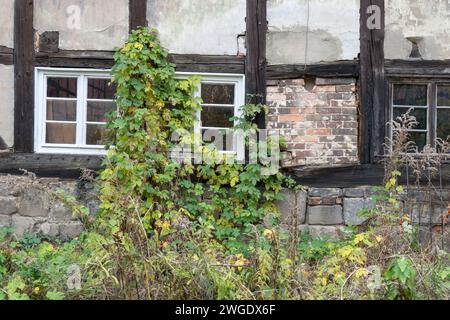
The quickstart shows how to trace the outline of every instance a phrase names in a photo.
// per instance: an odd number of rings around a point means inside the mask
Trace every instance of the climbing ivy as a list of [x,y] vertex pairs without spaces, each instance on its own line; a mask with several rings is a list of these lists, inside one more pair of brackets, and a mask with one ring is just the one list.
[[[206,225],[213,230],[216,238],[228,244],[230,250],[242,250],[241,235],[252,228],[268,215],[277,212],[274,202],[278,199],[283,183],[294,184],[279,171],[269,176],[262,173],[267,164],[207,163],[196,165],[178,161],[170,156],[173,145],[170,138],[178,131],[192,132],[188,140],[194,139],[193,130],[201,101],[194,93],[200,81],[198,77],[180,80],[175,78],[175,66],[168,61],[168,53],[160,44],[156,31],[143,28],[133,32],[124,46],[115,55],[115,65],[112,70],[113,80],[117,87],[117,112],[113,113],[108,127],[109,139],[105,168],[101,174],[102,185],[101,190],[101,221],[121,238],[126,233],[139,231],[143,235],[155,237],[164,243],[164,239],[174,232],[173,226],[182,216],[187,217],[200,227]],[[234,119],[238,124],[235,129],[258,130],[252,121],[264,107],[260,105],[247,105],[242,107],[243,118]],[[217,150],[202,143],[195,151],[217,157]],[[136,230],[136,221],[142,222],[145,230]]]

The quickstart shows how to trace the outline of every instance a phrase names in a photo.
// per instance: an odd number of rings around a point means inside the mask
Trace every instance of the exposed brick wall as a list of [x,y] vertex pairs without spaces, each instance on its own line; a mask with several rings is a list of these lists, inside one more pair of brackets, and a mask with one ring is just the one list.
[[267,100],[270,110],[267,119],[267,128],[271,130],[278,130],[285,139],[287,143],[290,156],[283,161],[283,166],[316,165],[338,165],[358,163],[358,107],[355,79],[333,78],[334,79],[316,78],[314,82],[305,84],[305,79],[269,81],[267,91]]

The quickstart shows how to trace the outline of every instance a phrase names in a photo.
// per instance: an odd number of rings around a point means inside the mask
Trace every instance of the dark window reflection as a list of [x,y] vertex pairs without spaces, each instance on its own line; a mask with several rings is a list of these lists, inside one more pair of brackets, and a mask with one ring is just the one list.
[[47,78],[47,97],[66,98],[77,98],[77,78]]
[[77,102],[69,100],[47,100],[47,120],[58,121],[76,121],[76,112]]
[[109,102],[103,101],[88,101],[87,104],[87,121],[90,122],[107,122],[108,120],[106,116],[109,113],[115,110],[116,110],[116,103],[113,101]]
[[76,124],[58,123],[47,123],[46,128],[46,143],[53,144],[76,144]]
[[234,117],[234,107],[225,107],[211,106],[205,107],[205,105],[202,109],[201,115],[202,127],[211,127],[228,128],[233,127],[234,123],[230,119]]
[[115,85],[110,85],[110,79],[88,79],[88,99],[108,99],[113,100],[114,98],[116,89]]
[[235,85],[231,84],[211,84],[203,83],[201,86],[202,97],[203,103],[208,104],[234,104],[235,96]]
[[393,103],[394,105],[413,106],[428,106],[427,101],[428,85],[423,85],[395,84],[394,87],[394,92]]
[[440,106],[449,106],[450,108],[450,85],[444,86],[439,85],[437,88],[437,105]]
[[[410,115],[415,117],[418,124],[414,129],[426,130],[427,128],[427,109],[425,108],[418,108],[411,110]],[[394,120],[408,112],[409,108],[398,108],[394,107],[393,111],[393,116]]]
[[411,142],[412,141],[414,141],[418,148],[418,150],[419,152],[423,150],[423,149],[427,144],[427,133],[417,132],[409,132]]
[[450,136],[450,109],[438,109],[437,112],[437,136],[442,139],[445,140]]
[[86,144],[89,145],[104,145],[105,143],[105,137],[106,129],[104,125],[90,124],[88,124],[86,130]]

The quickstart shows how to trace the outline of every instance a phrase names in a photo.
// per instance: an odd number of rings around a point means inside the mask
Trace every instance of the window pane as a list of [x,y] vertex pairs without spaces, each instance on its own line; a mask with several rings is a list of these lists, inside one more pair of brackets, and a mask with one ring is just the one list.
[[206,129],[202,130],[202,135],[203,141],[207,144],[214,144],[218,151],[233,151],[233,142],[234,138],[232,132],[227,138],[227,133],[228,132],[223,129]]
[[410,132],[410,140],[415,142],[417,146],[419,151],[423,150],[423,149],[427,143],[427,135],[426,133],[416,132]]
[[77,78],[48,78],[47,85],[47,97],[73,98],[77,98]]
[[106,129],[104,125],[99,125],[87,124],[86,133],[86,144],[89,145],[104,145],[105,143],[105,137]]
[[450,86],[448,85],[446,86],[438,86],[437,91],[437,105],[440,106],[450,106]]
[[[410,115],[415,117],[417,122],[420,123],[413,129],[426,130],[427,130],[427,109],[423,108],[415,108],[417,109],[413,109],[410,113]],[[394,106],[393,112],[394,110],[393,114],[394,120],[397,120],[397,117],[399,117],[404,114],[410,109],[406,108],[395,108]]]
[[234,104],[235,85],[231,84],[205,84],[205,83],[201,85],[202,91],[202,99],[205,104]]
[[109,79],[89,79],[88,82],[88,99],[109,99],[113,100],[114,99],[115,91],[115,86],[110,86],[109,84],[111,80]]
[[211,127],[228,128],[233,127],[234,123],[230,120],[234,115],[234,107],[220,107],[202,107],[201,118],[203,128],[204,127]]
[[442,139],[445,140],[450,136],[450,109],[438,109],[437,112],[437,136]]
[[401,85],[394,85],[394,92],[393,103],[394,105],[415,106],[427,106],[427,99],[428,85]]
[[107,122],[107,119],[106,114],[116,110],[116,103],[112,101],[110,102],[88,101],[87,104],[87,121],[90,122]]
[[76,101],[58,100],[53,100],[51,101],[47,101],[47,120],[60,121],[76,121],[76,109],[77,103]]
[[61,144],[76,144],[76,124],[71,124],[51,123],[47,123],[46,132],[46,143]]

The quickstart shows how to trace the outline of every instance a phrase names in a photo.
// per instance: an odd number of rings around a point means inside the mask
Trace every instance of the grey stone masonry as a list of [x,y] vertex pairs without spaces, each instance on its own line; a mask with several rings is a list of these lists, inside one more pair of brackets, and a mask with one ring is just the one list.
[[344,220],[346,225],[353,225],[357,226],[362,224],[368,219],[361,216],[357,214],[363,209],[367,209],[373,207],[371,199],[363,198],[344,198]]
[[0,228],[7,227],[12,227],[14,234],[19,238],[28,233],[33,233],[40,234],[44,236],[66,239],[76,238],[83,231],[83,226],[72,214],[71,208],[58,200],[51,194],[58,190],[64,190],[68,196],[74,196],[81,203],[86,205],[93,210],[91,212],[93,215],[98,207],[98,202],[96,192],[91,185],[78,185],[78,181],[72,180],[48,179],[34,179],[23,176],[10,176],[0,175]]
[[[298,216],[301,224],[299,230],[309,231],[310,235],[314,237],[339,237],[343,235],[345,226],[360,226],[368,219],[361,214],[375,206],[372,197],[374,193],[372,186],[360,186],[362,187],[344,188],[306,188],[299,194],[294,195],[292,191],[283,190],[288,195],[285,200],[278,203],[278,208],[280,209],[282,217],[292,215],[293,201],[296,197],[301,200],[301,210],[295,210]],[[423,192],[410,192],[411,199],[407,199],[401,195],[399,199],[403,205],[405,213],[410,213],[414,224],[429,225],[430,221],[434,229],[441,230],[443,221],[445,222],[444,230],[449,230],[450,227],[447,220],[443,220],[444,215],[447,211],[447,205],[450,204],[450,194],[449,190],[444,190],[437,195],[432,195],[432,215],[430,219],[429,209],[430,203],[428,195]],[[287,224],[286,220],[282,219],[283,225]],[[445,237],[448,237],[449,232],[445,231]],[[443,203],[438,201],[439,197],[443,199]],[[306,197],[306,204],[303,202]]]
[[281,223],[286,226],[294,221],[297,221],[297,224],[304,224],[306,220],[306,214],[308,194],[307,191],[300,191],[296,192],[292,190],[287,189],[283,189],[282,193],[283,195],[283,200],[278,201],[277,204],[281,214]]
[[[71,209],[51,195],[55,191],[61,189],[68,195],[75,197],[79,202],[90,208],[91,214],[95,214],[99,206],[97,191],[91,183],[80,183],[74,180],[46,179],[29,179],[17,176],[0,176],[0,227],[12,227],[15,234],[20,238],[27,233],[37,233],[45,236],[66,239],[75,238],[83,231],[83,224],[72,215]],[[345,226],[359,226],[365,222],[365,218],[358,215],[362,210],[373,206],[372,194],[373,187],[369,186],[348,188],[311,188],[305,187],[299,191],[283,189],[284,198],[276,203],[280,214],[282,227],[288,227],[295,223],[298,230],[302,232],[308,232],[314,237],[340,237],[344,235],[346,230]],[[408,199],[400,197],[403,208],[402,212],[410,214],[414,223],[421,224],[424,228],[445,235],[443,241],[448,241],[449,230],[448,219],[443,219],[448,211],[447,207],[450,202],[450,190],[444,190],[437,195],[418,191],[410,190]],[[430,203],[432,207],[430,215]]]
[[312,206],[308,208],[308,212],[309,222],[310,225],[342,225],[344,222],[342,211],[342,206],[336,205],[332,206]]

